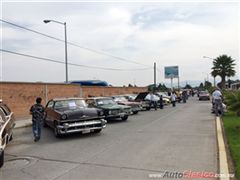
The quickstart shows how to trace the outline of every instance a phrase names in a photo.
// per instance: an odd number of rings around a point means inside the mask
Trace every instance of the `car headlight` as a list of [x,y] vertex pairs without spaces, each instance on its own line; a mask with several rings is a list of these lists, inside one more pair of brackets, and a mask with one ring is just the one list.
[[98,116],[103,116],[104,114],[104,112],[100,110],[98,112]]
[[67,115],[65,114],[64,113],[61,117],[62,120],[66,120],[67,119]]

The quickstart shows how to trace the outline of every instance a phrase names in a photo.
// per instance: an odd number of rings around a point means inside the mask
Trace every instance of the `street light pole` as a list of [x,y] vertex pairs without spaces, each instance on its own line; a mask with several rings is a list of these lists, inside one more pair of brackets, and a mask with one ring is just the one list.
[[[207,56],[203,56],[203,58],[212,59],[210,60],[215,60],[215,59]],[[216,78],[217,77],[213,76],[214,80],[214,87],[216,87]]]
[[66,70],[65,68],[66,76],[66,83],[68,83],[68,60],[67,56],[68,58],[67,53],[67,35],[66,22],[64,22],[65,37],[65,66]]
[[68,63],[67,48],[67,33],[66,22],[62,23],[64,22],[61,22],[53,20],[45,20],[42,22],[46,23],[53,22],[63,25],[64,25],[64,29],[65,41],[65,65],[66,79],[66,83],[68,83]]

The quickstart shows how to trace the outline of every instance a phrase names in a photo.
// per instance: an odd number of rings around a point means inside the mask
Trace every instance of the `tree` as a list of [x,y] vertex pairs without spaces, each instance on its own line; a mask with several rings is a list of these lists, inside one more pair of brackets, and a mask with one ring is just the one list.
[[212,83],[208,81],[205,81],[204,85],[205,89],[208,89],[212,87]]
[[213,64],[212,71],[211,73],[213,77],[220,76],[221,78],[221,88],[224,89],[225,89],[226,77],[230,77],[235,75],[236,73],[234,66],[237,65],[233,62],[236,61],[230,57],[232,56],[222,55],[220,55],[220,56],[215,59],[214,58]]
[[239,117],[240,115],[240,91],[227,91],[229,92],[225,92],[226,102],[229,110],[235,111]]
[[199,88],[200,89],[204,89],[204,87],[203,83],[200,83]]
[[186,89],[192,89],[192,86],[188,84],[185,84],[187,85],[183,88]]

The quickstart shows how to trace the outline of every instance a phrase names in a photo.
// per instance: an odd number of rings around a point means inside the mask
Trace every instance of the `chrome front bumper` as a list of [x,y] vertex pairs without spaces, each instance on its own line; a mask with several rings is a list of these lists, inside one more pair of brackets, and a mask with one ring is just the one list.
[[95,130],[102,129],[106,127],[107,121],[103,119],[101,119],[99,120],[85,121],[81,122],[69,123],[65,123],[62,125],[58,125],[57,128],[60,134],[65,134],[77,132],[91,132]]

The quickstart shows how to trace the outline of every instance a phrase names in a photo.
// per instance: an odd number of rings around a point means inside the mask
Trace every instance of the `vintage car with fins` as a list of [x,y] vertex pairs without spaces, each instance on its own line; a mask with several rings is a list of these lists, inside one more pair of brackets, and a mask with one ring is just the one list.
[[126,121],[131,112],[131,108],[130,106],[122,105],[117,104],[112,98],[113,97],[90,97],[92,98],[87,98],[86,101],[88,103],[89,107],[95,107],[103,110],[105,117],[106,120],[114,119],[119,118],[124,121]]
[[14,115],[6,104],[2,103],[1,99],[0,102],[0,169],[4,164],[4,150],[9,142],[13,139],[13,129],[15,125],[15,120]]
[[106,120],[104,120],[104,114],[102,110],[94,108],[89,108],[86,103],[84,99],[80,98],[58,98],[50,100],[49,100],[46,106],[45,110],[44,127],[48,126],[52,128],[53,128],[55,136],[58,137],[61,135],[65,134],[74,133],[88,133],[93,132],[97,133],[101,132],[102,129],[106,127]]

